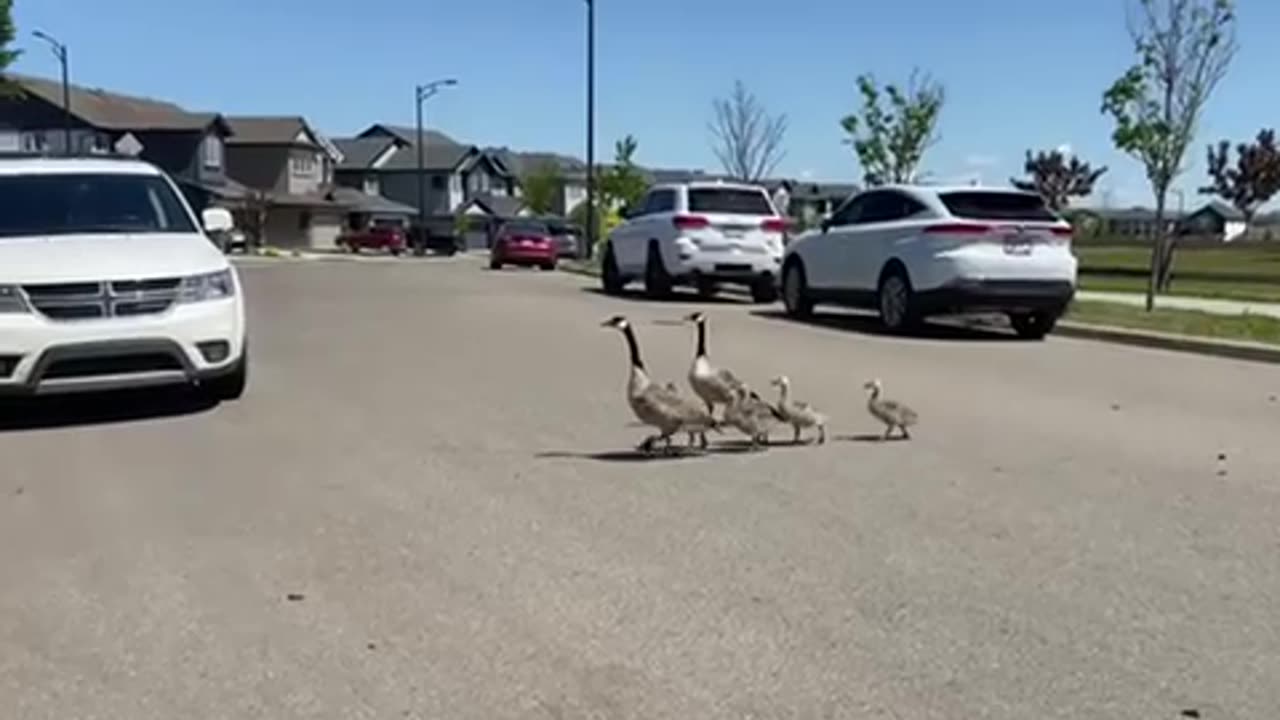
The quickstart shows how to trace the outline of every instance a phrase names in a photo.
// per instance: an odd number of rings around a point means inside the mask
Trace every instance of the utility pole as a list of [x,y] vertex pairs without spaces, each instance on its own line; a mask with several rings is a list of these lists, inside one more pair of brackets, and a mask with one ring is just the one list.
[[72,126],[73,122],[71,108],[69,74],[69,54],[67,46],[49,35],[41,31],[34,31],[33,36],[49,44],[54,55],[59,61],[61,68],[62,94],[64,117],[64,154],[71,156],[74,152],[72,138]]
[[589,258],[594,255],[597,237],[595,178],[595,159],[594,155],[595,137],[595,103],[594,99],[595,87],[595,43],[594,0],[586,0],[587,8],[587,125],[586,133],[587,139],[586,160],[587,164],[586,187],[586,220],[587,254]]
[[425,101],[439,92],[441,88],[457,85],[456,79],[449,78],[415,86],[416,134],[416,156],[418,211],[418,247],[414,250],[425,253],[427,230],[426,188],[425,179],[425,160],[426,140],[424,130],[424,115],[423,106]]

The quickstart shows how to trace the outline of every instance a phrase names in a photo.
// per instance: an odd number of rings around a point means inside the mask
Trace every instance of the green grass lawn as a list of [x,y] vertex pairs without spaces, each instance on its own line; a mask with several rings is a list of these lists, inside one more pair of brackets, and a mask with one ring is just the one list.
[[[1176,250],[1173,270],[1175,279],[1179,273],[1217,275],[1229,280],[1232,276],[1260,276],[1280,282],[1280,242],[1236,247],[1203,247],[1181,248]],[[1086,244],[1076,244],[1074,250],[1079,259],[1082,270],[1094,269],[1113,270],[1144,271],[1149,268],[1150,249],[1138,246],[1093,246]]]
[[[1246,301],[1280,302],[1280,279],[1275,283],[1255,283],[1238,281],[1192,280],[1179,280],[1175,279],[1168,295],[1187,296]],[[1079,277],[1079,287],[1084,290],[1118,292],[1145,293],[1147,286],[1146,278],[1087,274],[1082,273]]]
[[1078,301],[1073,303],[1065,320],[1083,323],[1195,336],[1248,341],[1280,345],[1280,319],[1253,315],[1227,316],[1186,310],[1158,309],[1150,313],[1139,307],[1104,302]]

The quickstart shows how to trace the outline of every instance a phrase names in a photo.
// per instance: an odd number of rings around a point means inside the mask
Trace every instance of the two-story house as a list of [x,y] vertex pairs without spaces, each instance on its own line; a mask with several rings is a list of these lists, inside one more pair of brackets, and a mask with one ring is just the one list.
[[[508,196],[515,193],[517,185],[516,177],[498,158],[476,146],[462,144],[437,131],[425,131],[423,152],[422,173],[426,215],[434,221],[452,222],[453,215],[476,196]],[[419,208],[419,163],[415,129],[377,123],[355,137],[334,141],[344,157],[334,172],[337,184],[372,194],[379,194],[395,202]]]
[[[232,206],[243,201],[243,194],[237,184],[229,182],[225,171],[225,140],[231,131],[224,118],[216,113],[194,113],[167,102],[74,86],[70,87],[71,147],[74,154],[123,154],[137,156],[162,168],[174,178],[197,212],[212,203]],[[7,73],[4,78],[18,90],[0,98],[0,152],[43,153],[57,155],[66,154],[65,118],[61,83],[52,80]]]

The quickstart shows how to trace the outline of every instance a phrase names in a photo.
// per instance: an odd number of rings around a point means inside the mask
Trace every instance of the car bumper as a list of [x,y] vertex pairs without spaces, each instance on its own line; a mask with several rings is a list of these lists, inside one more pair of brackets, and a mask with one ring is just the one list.
[[777,278],[780,272],[781,256],[761,253],[751,254],[730,251],[720,252],[703,252],[679,256],[671,273],[679,277],[695,279],[701,278],[727,282],[754,282],[762,277]]
[[0,315],[0,395],[45,395],[188,383],[219,376],[233,371],[244,354],[245,334],[242,303],[239,298],[177,306],[157,315],[78,321],[51,321],[37,314]]
[[558,254],[555,248],[547,249],[515,249],[505,250],[494,255],[495,259],[504,262],[517,264],[522,263],[549,263],[558,260]]
[[1062,280],[957,280],[942,287],[917,293],[915,299],[921,312],[926,314],[951,312],[1014,311],[1030,311],[1060,313],[1064,311],[1075,295],[1075,283]]

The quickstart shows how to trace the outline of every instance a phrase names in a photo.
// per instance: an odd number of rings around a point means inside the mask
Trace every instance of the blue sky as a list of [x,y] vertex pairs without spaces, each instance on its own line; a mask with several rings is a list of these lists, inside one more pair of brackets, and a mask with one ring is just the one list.
[[[1121,0],[901,0],[885,3],[833,0],[790,3],[762,0],[597,0],[598,155],[608,157],[615,139],[630,132],[640,140],[639,161],[654,166],[716,168],[706,129],[712,97],[726,93],[739,77],[773,110],[789,115],[790,129],[780,174],[831,180],[855,180],[860,174],[837,123],[857,102],[853,78],[866,71],[882,79],[905,79],[915,66],[943,81],[949,91],[938,143],[923,163],[936,177],[1001,182],[1019,170],[1024,149],[1067,145],[1091,162],[1112,168],[1100,185],[1113,206],[1150,201],[1140,165],[1110,149],[1110,122],[1098,112],[1100,92],[1132,61]],[[412,123],[414,82],[456,76],[461,84],[428,102],[428,124],[466,141],[583,155],[584,0],[191,0],[16,0],[15,11],[25,53],[16,70],[53,76],[58,68],[47,50],[30,40],[30,31],[42,28],[71,46],[74,82],[168,99],[193,109],[239,114],[302,114],[330,135],[349,134],[375,121]],[[1239,0],[1241,51],[1205,116],[1184,182],[1188,205],[1199,202],[1193,189],[1202,183],[1205,143],[1247,137],[1280,120],[1280,95],[1268,91],[1280,66],[1271,44],[1280,21],[1280,4],[1272,0]]]

